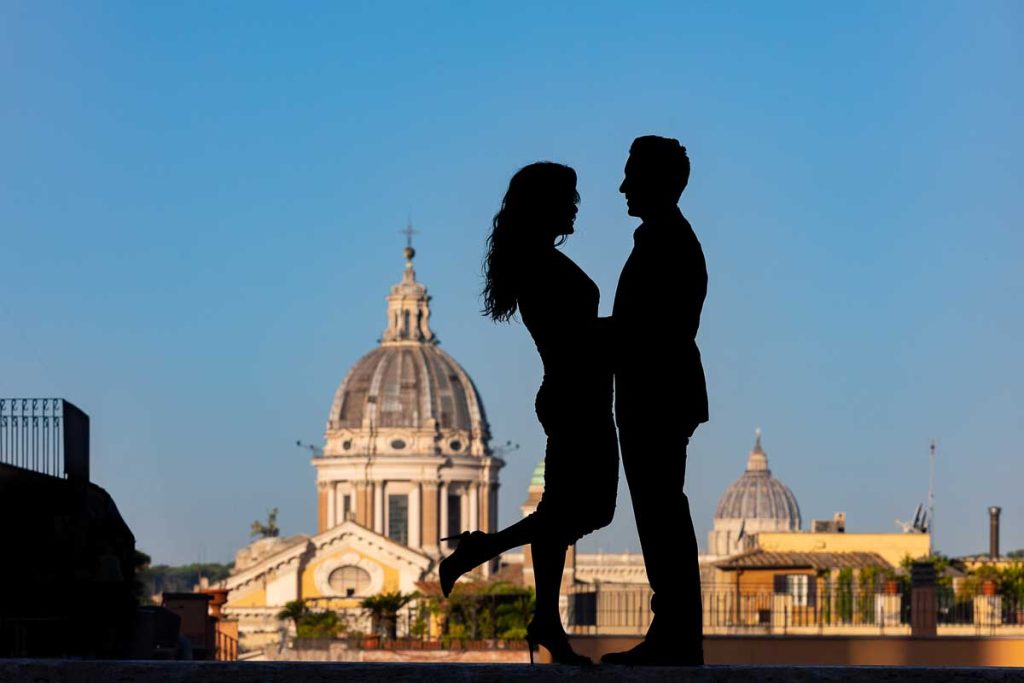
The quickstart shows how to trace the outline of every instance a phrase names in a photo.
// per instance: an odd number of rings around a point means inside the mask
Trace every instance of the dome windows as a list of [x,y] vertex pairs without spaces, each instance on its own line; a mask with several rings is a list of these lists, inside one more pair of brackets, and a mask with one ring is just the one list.
[[396,450],[400,450],[405,449],[407,445],[405,441],[401,439],[393,439],[390,443],[391,447]]

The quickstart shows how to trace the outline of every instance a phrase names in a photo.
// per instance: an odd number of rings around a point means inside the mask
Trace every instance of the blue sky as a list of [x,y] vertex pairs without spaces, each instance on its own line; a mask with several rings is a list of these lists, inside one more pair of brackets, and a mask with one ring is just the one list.
[[[93,478],[112,493],[142,547],[160,561],[228,560],[248,539],[248,523],[277,505],[284,533],[315,531],[314,471],[294,440],[320,443],[332,394],[349,366],[373,346],[384,325],[384,296],[401,271],[402,230],[410,216],[417,228],[417,272],[434,296],[434,326],[444,345],[478,382],[496,440],[521,443],[502,474],[501,522],[514,521],[544,440],[531,408],[541,365],[522,325],[493,325],[478,314],[483,240],[511,173],[528,162],[550,158],[576,167],[582,201],[577,234],[564,248],[601,286],[605,314],[635,226],[616,191],[629,143],[638,134],[678,136],[689,148],[694,174],[681,204],[705,246],[711,282],[699,338],[709,381],[712,419],[692,441],[687,484],[702,545],[719,495],[741,472],[759,425],[773,472],[796,492],[805,521],[847,511],[850,531],[893,531],[927,495],[927,442],[938,440],[936,546],[947,553],[973,553],[987,547],[987,505],[1004,507],[1003,548],[1024,547],[1024,395],[1021,210],[1024,8],[1015,2],[646,4],[607,3],[279,4],[31,3],[0,1],[0,396],[67,396],[93,417]],[[614,525],[582,542],[586,549],[639,549],[624,490]],[[652,353],[672,353],[671,341],[651,338]]]

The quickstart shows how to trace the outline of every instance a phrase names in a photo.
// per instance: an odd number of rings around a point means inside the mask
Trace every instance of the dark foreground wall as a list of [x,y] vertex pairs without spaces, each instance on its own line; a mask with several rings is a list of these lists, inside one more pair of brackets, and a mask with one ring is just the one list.
[[130,642],[136,605],[134,575],[135,539],[108,493],[100,487],[85,481],[60,478],[0,463],[0,515],[4,537],[0,563],[0,657],[33,656],[123,657]]
[[[971,637],[947,636],[925,638],[866,636],[710,636],[705,638],[705,660],[708,664],[749,665],[891,666],[944,667],[1024,667],[1024,629],[1019,637]],[[604,653],[628,649],[639,642],[639,638],[620,636],[572,636],[571,641],[575,650],[596,660]],[[1024,680],[1024,670],[1020,670],[1021,680]]]
[[478,681],[520,683],[531,681],[568,681],[587,680],[611,683],[615,681],[685,681],[725,683],[755,681],[797,683],[853,681],[886,681],[914,683],[920,681],[988,682],[1021,681],[1022,670],[1016,669],[981,668],[969,669],[838,667],[765,667],[711,666],[698,669],[631,669],[622,667],[596,666],[585,669],[547,665],[500,665],[292,663],[246,662],[119,662],[36,660],[0,660],[0,683],[31,681],[35,683],[164,683],[218,683],[225,680],[234,683],[350,683],[390,681]]

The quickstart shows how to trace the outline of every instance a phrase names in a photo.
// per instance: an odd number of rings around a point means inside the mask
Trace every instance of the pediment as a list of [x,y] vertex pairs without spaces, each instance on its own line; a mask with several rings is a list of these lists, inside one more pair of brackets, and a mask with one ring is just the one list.
[[237,589],[265,576],[269,573],[289,565],[297,565],[312,551],[313,547],[308,537],[301,537],[296,542],[289,545],[278,552],[266,557],[243,570],[226,578],[224,586],[230,590]]
[[310,544],[316,557],[320,558],[348,547],[361,553],[385,565],[410,568],[422,573],[429,569],[433,562],[432,558],[358,524],[352,521],[346,521],[310,539]]

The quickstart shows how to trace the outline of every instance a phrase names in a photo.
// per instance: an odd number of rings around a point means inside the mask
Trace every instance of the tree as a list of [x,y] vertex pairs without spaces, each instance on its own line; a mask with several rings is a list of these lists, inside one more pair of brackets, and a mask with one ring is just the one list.
[[526,638],[526,628],[533,615],[535,607],[535,597],[531,588],[514,595],[511,600],[502,601],[497,608],[497,637],[509,640],[521,640]]
[[1017,559],[1024,559],[1024,548],[1008,552],[1006,555],[1008,558]]
[[294,600],[286,603],[284,609],[280,610],[276,616],[280,620],[292,620],[298,633],[299,623],[304,616],[310,612],[304,601],[300,600]]
[[275,537],[279,536],[280,530],[276,524],[276,520],[278,513],[278,508],[274,507],[268,514],[267,525],[262,524],[258,519],[251,524],[251,537],[259,536],[263,538]]
[[435,596],[431,598],[442,616],[444,627],[443,642],[449,643],[453,640],[491,638],[518,640],[525,637],[526,627],[532,617],[535,601],[533,590],[500,581],[491,583],[458,584],[454,592],[444,601]]
[[166,592],[189,592],[193,590],[193,586],[199,582],[201,578],[206,578],[213,584],[222,580],[230,574],[233,568],[233,563],[226,564],[216,563],[195,563],[187,565],[176,566],[160,565],[149,565],[137,566],[136,575],[137,581],[141,584],[140,589],[146,598]]
[[418,597],[419,593],[404,594],[399,591],[383,593],[363,599],[360,606],[370,614],[372,625],[372,630],[392,639],[397,638],[397,614],[399,610]]
[[1018,609],[1024,608],[1024,563],[1018,562],[1014,563],[1002,569],[999,574],[999,592],[1001,594],[1014,602]]
[[339,635],[345,628],[345,624],[339,617],[338,613],[332,610],[308,611],[299,621],[297,628],[297,637],[302,638],[313,638],[318,639],[333,638]]
[[951,558],[937,551],[930,555],[916,559],[912,559],[909,555],[905,556],[901,563],[902,568],[905,570],[905,584],[908,589],[913,567],[914,562],[922,562],[932,564],[935,570],[936,584],[939,588],[948,589],[952,589],[952,577],[948,575],[948,570],[951,565]]
[[297,637],[302,638],[314,638],[319,639],[336,637],[345,629],[346,624],[334,610],[311,610],[303,599],[288,602],[276,615],[279,620],[291,620],[294,624]]

